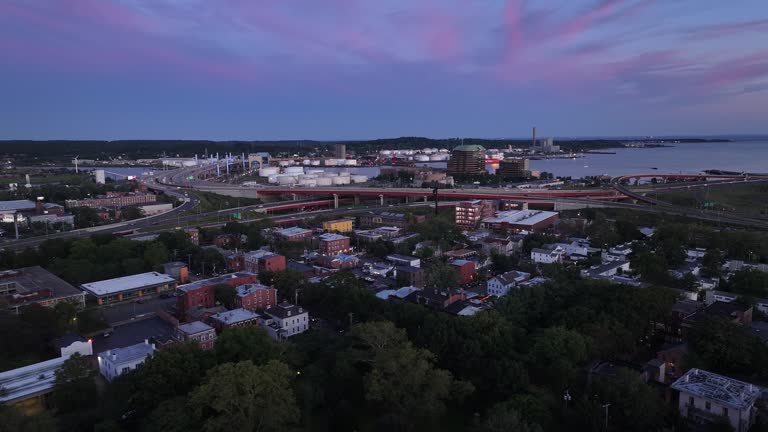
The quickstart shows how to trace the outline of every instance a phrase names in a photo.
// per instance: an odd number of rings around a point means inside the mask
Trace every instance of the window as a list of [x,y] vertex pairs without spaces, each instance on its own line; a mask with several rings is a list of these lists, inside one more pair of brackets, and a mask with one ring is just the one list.
[[130,369],[130,367],[124,367],[123,369],[122,367],[121,374],[127,373]]
[[711,406],[710,402],[705,402],[705,408],[708,412],[709,410],[710,412]]
[[689,396],[689,404],[690,406],[694,406],[694,398],[691,396]]

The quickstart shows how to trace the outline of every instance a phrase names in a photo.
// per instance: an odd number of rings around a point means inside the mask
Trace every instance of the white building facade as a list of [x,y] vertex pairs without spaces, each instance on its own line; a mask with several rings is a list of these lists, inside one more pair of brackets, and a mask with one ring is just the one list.
[[155,346],[146,340],[142,343],[138,344],[106,351],[98,354],[98,361],[100,373],[107,381],[111,381],[121,375],[137,368],[155,353]]
[[304,332],[309,329],[310,319],[308,312],[301,307],[286,303],[282,303],[263,312],[262,325],[273,339],[280,341]]

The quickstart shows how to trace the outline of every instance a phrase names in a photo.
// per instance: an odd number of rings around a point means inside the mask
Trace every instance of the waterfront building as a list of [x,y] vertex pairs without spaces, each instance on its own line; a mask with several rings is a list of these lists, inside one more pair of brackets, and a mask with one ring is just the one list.
[[500,161],[498,170],[496,168],[496,174],[504,178],[527,178],[531,176],[529,159],[523,158],[505,158],[504,160]]
[[485,148],[479,145],[461,145],[453,149],[450,159],[447,165],[447,173],[450,175],[477,175],[487,173],[485,166]]

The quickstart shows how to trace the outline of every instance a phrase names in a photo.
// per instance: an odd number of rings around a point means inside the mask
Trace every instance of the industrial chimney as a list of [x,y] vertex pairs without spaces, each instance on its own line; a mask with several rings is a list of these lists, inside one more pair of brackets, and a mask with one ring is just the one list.
[[536,145],[536,127],[534,126],[532,130],[532,147],[535,147]]

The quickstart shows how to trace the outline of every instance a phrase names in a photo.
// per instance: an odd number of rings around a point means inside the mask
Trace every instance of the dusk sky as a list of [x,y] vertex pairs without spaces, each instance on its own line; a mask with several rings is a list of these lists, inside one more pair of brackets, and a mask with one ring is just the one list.
[[562,136],[768,133],[768,0],[271,0],[0,0],[0,139],[359,139],[405,136],[454,137],[525,137],[535,124],[541,136]]

